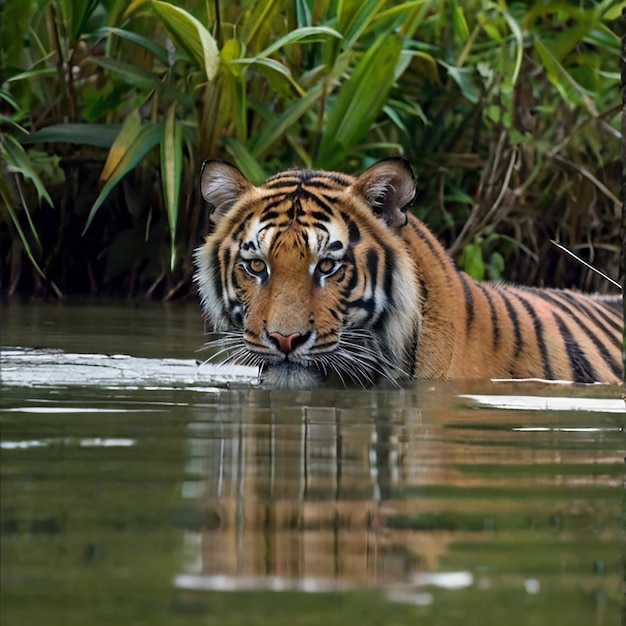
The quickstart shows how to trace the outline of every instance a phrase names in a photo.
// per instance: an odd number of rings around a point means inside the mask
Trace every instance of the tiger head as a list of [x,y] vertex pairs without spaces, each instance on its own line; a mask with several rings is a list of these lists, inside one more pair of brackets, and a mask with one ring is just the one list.
[[419,286],[412,257],[398,234],[407,220],[406,211],[415,198],[415,178],[406,160],[394,157],[375,164],[358,177],[318,170],[289,170],[269,178],[262,186],[255,186],[235,167],[218,159],[204,162],[201,175],[201,193],[211,207],[212,231],[195,254],[197,270],[195,276],[204,313],[220,337],[218,354],[228,354],[228,361],[261,367],[263,384],[280,388],[305,388],[333,378],[344,384],[370,385],[381,378],[393,381],[412,376],[421,322]]

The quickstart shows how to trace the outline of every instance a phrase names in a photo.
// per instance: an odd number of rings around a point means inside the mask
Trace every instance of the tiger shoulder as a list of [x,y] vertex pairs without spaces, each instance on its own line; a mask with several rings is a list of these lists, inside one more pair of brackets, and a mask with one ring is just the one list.
[[195,254],[197,284],[203,311],[217,338],[212,342],[218,359],[260,367],[262,383],[278,388],[306,388],[328,381],[368,386],[385,379],[397,383],[410,378],[430,379],[533,378],[616,383],[622,381],[622,312],[608,300],[568,290],[534,288],[504,283],[478,282],[457,267],[432,232],[409,211],[416,194],[415,176],[407,161],[399,157],[382,160],[357,177],[335,172],[296,169],[278,173],[259,186],[252,185],[235,166],[219,160],[206,161],[201,172],[200,190],[211,209],[212,230]]

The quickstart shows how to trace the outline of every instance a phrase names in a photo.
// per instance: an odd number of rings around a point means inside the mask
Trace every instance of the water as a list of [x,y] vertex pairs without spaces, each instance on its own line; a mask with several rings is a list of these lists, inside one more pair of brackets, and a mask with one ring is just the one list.
[[101,303],[27,304],[2,304],[1,558],[2,580],[0,615],[2,626],[38,624],[390,624],[617,624],[623,611],[622,505],[624,496],[625,414],[620,388],[517,383],[477,384],[423,383],[401,390],[270,392],[248,385],[249,372],[235,372],[229,386],[225,375],[195,365],[203,329],[196,304]]

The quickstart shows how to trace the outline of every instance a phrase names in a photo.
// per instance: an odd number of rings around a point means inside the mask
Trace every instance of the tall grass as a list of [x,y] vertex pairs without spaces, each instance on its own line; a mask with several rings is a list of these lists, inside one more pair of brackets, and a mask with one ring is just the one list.
[[536,2],[343,0],[265,0],[164,2],[157,0],[11,0],[0,6],[0,163],[0,249],[4,292],[145,294],[169,298],[189,292],[192,253],[206,227],[204,207],[197,194],[197,175],[202,159],[218,156],[236,163],[253,182],[286,167],[299,166],[358,171],[387,154],[405,154],[420,176],[420,197],[415,211],[445,240],[459,264],[475,276],[598,289],[605,287],[549,245],[554,238],[614,276],[618,276],[620,144],[618,73],[620,41],[612,27],[621,10],[621,2]]

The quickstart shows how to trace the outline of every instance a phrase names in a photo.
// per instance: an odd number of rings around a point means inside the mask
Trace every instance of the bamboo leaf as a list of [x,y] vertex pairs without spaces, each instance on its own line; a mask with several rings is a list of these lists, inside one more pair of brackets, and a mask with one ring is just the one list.
[[167,66],[169,60],[167,50],[153,41],[132,31],[120,28],[112,27],[104,27],[94,32],[94,36],[102,36],[111,34],[136,44],[142,47],[152,54],[163,65]]
[[514,18],[510,15],[508,11],[504,10],[502,13],[514,37],[516,45],[515,65],[513,71],[503,84],[503,87],[509,92],[511,92],[517,83],[518,78],[521,71],[524,51],[524,44],[522,31]]
[[290,127],[301,118],[322,95],[324,85],[320,82],[310,89],[304,97],[296,101],[290,106],[278,117],[271,122],[264,126],[262,130],[248,142],[248,150],[256,159],[260,159],[266,151],[277,141],[283,136],[286,135]]
[[267,174],[260,165],[258,159],[247,149],[243,143],[232,137],[227,137],[224,142],[233,156],[235,163],[246,177],[254,184],[261,184],[267,179]]
[[20,144],[30,144],[52,142],[57,143],[61,142],[66,143],[80,144],[108,148],[112,146],[121,129],[121,125],[93,124],[85,124],[78,123],[74,124],[59,124],[47,127],[25,136],[20,139]]
[[99,0],[70,0],[72,1],[59,2],[55,3],[62,16],[69,34],[72,40],[77,40],[83,32],[87,22],[95,9],[99,3]]
[[279,9],[281,4],[280,0],[262,0],[254,3],[252,10],[243,24],[241,37],[246,45],[251,45],[257,37],[261,39],[261,35],[269,32],[273,16]]
[[[155,124],[144,124],[139,132],[135,135],[134,140],[127,142],[125,138],[121,139],[120,148],[115,155],[115,162],[111,161],[111,165],[107,170],[107,178],[101,177],[106,182],[91,209],[83,230],[83,234],[87,231],[96,213],[115,185],[143,159],[151,149],[159,143],[163,133],[163,122]],[[125,150],[121,150],[121,145],[127,146]],[[110,163],[108,158],[105,167]]]
[[479,101],[480,93],[476,80],[475,69],[471,67],[460,68],[448,64],[440,60],[440,64],[446,68],[449,76],[453,79],[460,89],[463,95],[470,103],[475,104]]
[[21,80],[35,80],[41,78],[51,78],[57,75],[57,69],[53,67],[47,67],[45,68],[28,70],[13,75],[7,78],[5,82],[8,84],[13,82],[17,82]]
[[136,11],[142,6],[148,3],[151,0],[132,0],[125,10],[122,16],[122,20],[126,20]]
[[170,263],[170,270],[174,269],[176,258],[176,237],[183,157],[182,142],[182,130],[180,121],[176,119],[176,107],[172,104],[166,116],[163,136],[161,142],[161,177],[170,233],[171,246]]
[[357,65],[351,77],[341,88],[334,103],[328,113],[327,120],[321,140],[317,159],[319,166],[331,168],[339,164],[345,157],[347,153],[368,131],[385,104],[394,79],[395,68],[399,60],[402,47],[402,40],[397,34],[379,38],[375,45],[370,48]]
[[181,50],[204,71],[209,81],[213,80],[217,74],[219,66],[219,54],[216,42],[211,34],[199,20],[183,9],[159,0],[152,0],[151,4],[155,12],[165,27],[176,47]]
[[598,114],[591,99],[585,91],[576,81],[566,69],[543,43],[539,38],[534,37],[533,44],[543,64],[549,79],[556,88],[567,103],[573,106],[583,104],[587,110],[593,117],[597,117]]
[[375,14],[366,28],[366,32],[375,34],[381,27],[381,22],[385,21],[387,31],[394,31],[408,39],[412,39],[414,34],[417,29],[423,22],[431,3],[427,0],[410,0],[408,1],[399,3],[386,10],[383,6],[381,11]]
[[194,106],[193,99],[183,92],[172,87],[161,80],[158,76],[151,72],[145,70],[136,65],[108,57],[103,56],[101,57],[93,57],[92,60],[102,67],[121,76],[127,83],[149,89],[153,89],[170,97],[178,101],[188,109],[193,109]]
[[306,93],[298,83],[294,80],[290,70],[280,62],[273,59],[263,58],[250,58],[248,59],[237,59],[232,62],[233,65],[245,65],[256,66],[259,72],[266,76],[270,82],[274,82],[273,87],[278,91],[284,91],[280,84],[276,83],[276,78],[289,87],[289,91],[297,93],[300,97]]
[[31,181],[35,187],[40,201],[44,200],[52,206],[55,206],[46,188],[34,168],[32,163],[24,149],[16,139],[10,135],[6,135],[2,146],[5,160],[13,169],[21,174],[26,179]]
[[292,31],[277,40],[254,57],[255,59],[259,59],[267,57],[279,50],[288,45],[325,41],[328,37],[342,39],[342,35],[334,29],[323,26],[318,27],[303,27]]
[[134,110],[126,119],[109,151],[106,161],[100,176],[101,182],[106,182],[110,177],[126,154],[141,131],[142,127],[142,123],[141,116],[138,110]]
[[[45,275],[38,263],[33,253],[29,240],[21,226],[18,216],[16,212],[11,193],[5,179],[0,177],[0,198],[3,202],[0,202],[0,214],[5,213],[4,218],[6,221],[12,223],[16,230],[24,248],[25,252],[36,271],[42,278],[46,279]],[[39,246],[40,244],[36,231],[31,221],[29,220],[31,232]]]
[[384,0],[343,0],[339,2],[338,11],[337,30],[344,35],[343,48],[347,49],[351,48],[361,35],[368,27],[371,23],[381,7],[386,4]]

